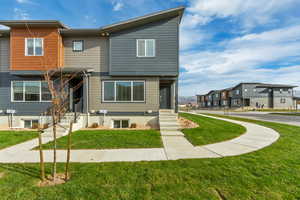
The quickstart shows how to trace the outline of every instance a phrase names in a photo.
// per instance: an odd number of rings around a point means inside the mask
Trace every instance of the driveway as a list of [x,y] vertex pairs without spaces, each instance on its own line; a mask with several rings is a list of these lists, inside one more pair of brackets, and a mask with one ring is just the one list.
[[[250,111],[252,112],[230,112],[225,114],[235,116],[258,120],[274,122],[287,124],[292,125],[300,126],[300,116],[290,116],[280,115],[270,114],[270,112],[254,112]],[[212,110],[212,111],[205,110],[196,111],[199,113],[207,113],[220,114],[224,114],[224,111],[216,111]]]

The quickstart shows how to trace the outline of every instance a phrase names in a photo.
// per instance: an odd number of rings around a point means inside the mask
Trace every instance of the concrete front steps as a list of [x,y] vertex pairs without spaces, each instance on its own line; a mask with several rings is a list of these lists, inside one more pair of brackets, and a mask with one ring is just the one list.
[[181,136],[184,134],[178,130],[181,128],[178,122],[178,115],[176,112],[175,114],[173,110],[160,110],[159,113],[159,119],[160,131],[162,136]]
[[[67,135],[69,131],[70,122],[74,119],[74,115],[73,113],[69,113],[61,119],[61,122],[57,126],[56,130],[56,134],[57,138]],[[83,128],[82,125],[83,124],[81,116],[79,116],[76,121],[76,123],[73,123],[72,132],[76,131],[82,128]],[[44,130],[43,137],[53,137],[53,128],[52,126]]]

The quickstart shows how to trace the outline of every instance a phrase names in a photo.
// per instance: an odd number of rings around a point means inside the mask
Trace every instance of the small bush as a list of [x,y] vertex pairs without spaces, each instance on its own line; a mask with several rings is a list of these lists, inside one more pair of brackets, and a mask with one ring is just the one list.
[[98,128],[99,124],[98,126],[98,123],[94,123],[89,127],[92,128]]
[[136,123],[132,123],[130,127],[131,128],[137,128],[137,124]]

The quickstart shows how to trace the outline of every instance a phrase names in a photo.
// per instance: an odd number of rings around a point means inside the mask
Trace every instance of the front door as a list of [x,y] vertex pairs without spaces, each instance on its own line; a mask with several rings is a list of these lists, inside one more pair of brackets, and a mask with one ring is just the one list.
[[160,109],[170,109],[171,107],[171,102],[170,104],[171,97],[170,97],[171,95],[170,86],[160,86]]

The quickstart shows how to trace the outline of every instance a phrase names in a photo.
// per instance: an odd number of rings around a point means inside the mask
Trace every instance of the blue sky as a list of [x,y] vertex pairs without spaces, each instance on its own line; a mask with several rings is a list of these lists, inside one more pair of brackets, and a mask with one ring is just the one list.
[[167,0],[66,0],[0,0],[0,19],[56,19],[73,28],[94,28],[161,10],[183,5],[187,8],[181,24],[180,59],[180,95],[190,96],[207,92],[212,89],[218,89],[231,86],[240,82],[248,82],[253,81],[257,82],[280,83],[300,85],[300,14],[299,10],[300,0]]

